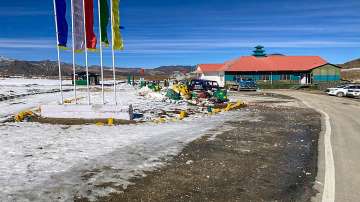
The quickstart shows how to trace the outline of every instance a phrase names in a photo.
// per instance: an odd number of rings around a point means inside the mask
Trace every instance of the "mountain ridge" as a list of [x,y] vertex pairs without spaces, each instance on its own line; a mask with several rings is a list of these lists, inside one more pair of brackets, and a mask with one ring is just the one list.
[[[0,56],[0,76],[6,77],[9,76],[36,77],[55,77],[59,75],[58,64],[56,61],[45,60],[41,61],[31,61],[15,60]],[[162,66],[151,69],[145,69],[145,76],[161,77],[169,77],[173,72],[180,71],[186,73],[191,72],[195,70],[195,66],[185,65],[176,65],[172,66]],[[121,77],[125,77],[130,75],[140,76],[140,70],[143,68],[126,68],[116,67],[116,75]],[[73,72],[73,65],[68,63],[62,63],[62,75],[65,77],[70,77]],[[104,67],[104,77],[112,77],[112,67]],[[89,66],[89,72],[100,73],[100,66],[96,65],[91,65],[93,66]],[[76,71],[85,71],[84,67],[76,64]]]
[[355,59],[340,65],[342,67],[345,69],[347,69],[360,68],[360,57],[359,59]]

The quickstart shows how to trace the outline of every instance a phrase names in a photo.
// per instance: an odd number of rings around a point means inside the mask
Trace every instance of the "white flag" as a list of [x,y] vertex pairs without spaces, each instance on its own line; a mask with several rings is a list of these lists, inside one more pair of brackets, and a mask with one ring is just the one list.
[[83,4],[83,0],[73,0],[73,5],[72,3],[73,8],[74,28],[74,45],[75,51],[83,51],[85,47],[84,27]]

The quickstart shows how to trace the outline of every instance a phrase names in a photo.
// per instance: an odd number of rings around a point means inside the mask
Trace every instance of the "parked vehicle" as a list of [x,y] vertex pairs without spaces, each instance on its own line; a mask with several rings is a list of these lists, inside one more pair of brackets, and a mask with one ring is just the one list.
[[219,89],[220,89],[219,85],[216,81],[212,81],[206,80],[195,79],[190,82],[190,90],[195,91],[193,90],[208,91],[215,91]]
[[250,78],[234,78],[234,80],[232,81],[227,81],[226,85],[229,90],[246,91],[256,91],[258,88],[256,81]]
[[255,81],[251,79],[242,79],[238,80],[238,85],[239,83],[238,90],[239,91],[246,90],[251,91],[255,91],[257,90],[257,86],[256,81]]
[[335,88],[328,88],[327,90],[327,94],[329,95],[338,96],[336,97],[352,96],[357,95],[357,94],[360,89],[360,84],[350,84],[346,85],[342,85]]
[[357,87],[358,88],[350,89],[349,89],[346,96],[349,97],[360,97],[360,85],[355,87]]

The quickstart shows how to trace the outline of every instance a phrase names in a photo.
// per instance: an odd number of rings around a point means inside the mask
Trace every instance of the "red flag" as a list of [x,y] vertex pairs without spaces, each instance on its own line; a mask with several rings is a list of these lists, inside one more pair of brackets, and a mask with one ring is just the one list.
[[87,48],[90,49],[96,49],[96,45],[97,41],[94,31],[94,7],[93,0],[84,0],[85,4],[85,18],[86,36],[86,40]]
[[145,74],[145,70],[144,69],[140,69],[140,71],[139,71],[141,76],[144,76]]

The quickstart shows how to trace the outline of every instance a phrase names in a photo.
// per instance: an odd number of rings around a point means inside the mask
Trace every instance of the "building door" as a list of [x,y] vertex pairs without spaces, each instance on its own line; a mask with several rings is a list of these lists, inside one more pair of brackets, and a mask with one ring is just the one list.
[[306,85],[307,83],[307,74],[303,74],[301,75],[300,84],[302,85]]
[[312,83],[311,79],[311,75],[308,73],[303,74],[301,75],[300,84],[303,85],[311,84]]

